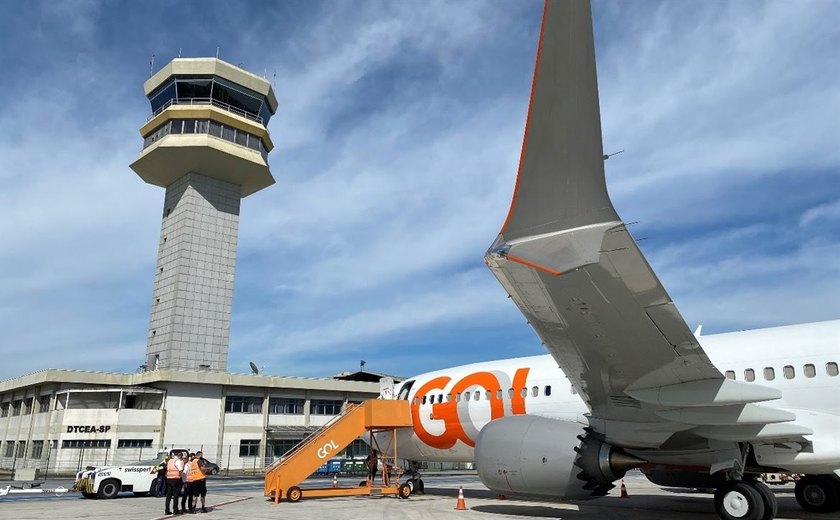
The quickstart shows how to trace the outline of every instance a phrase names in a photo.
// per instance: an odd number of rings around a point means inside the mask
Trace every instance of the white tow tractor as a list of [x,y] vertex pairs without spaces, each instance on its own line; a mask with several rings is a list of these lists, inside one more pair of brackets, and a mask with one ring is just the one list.
[[88,468],[77,473],[73,489],[81,492],[85,498],[100,498],[109,499],[114,498],[122,491],[128,491],[133,492],[135,496],[144,496],[154,492],[156,483],[157,473],[154,469],[163,461],[168,453],[172,452],[178,455],[189,451],[176,448],[175,450],[161,450],[155,459],[117,466],[111,466],[99,468]]

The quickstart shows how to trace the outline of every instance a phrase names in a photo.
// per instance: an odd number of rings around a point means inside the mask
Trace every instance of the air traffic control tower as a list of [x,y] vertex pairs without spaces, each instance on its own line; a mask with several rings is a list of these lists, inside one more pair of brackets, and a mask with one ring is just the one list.
[[144,148],[131,167],[145,182],[166,188],[145,364],[146,370],[173,369],[227,371],[231,309],[238,231],[240,199],[275,183],[266,158],[273,146],[266,127],[278,104],[269,81],[215,58],[178,59],[170,62],[144,83],[144,91],[150,102],[152,114],[140,130]]

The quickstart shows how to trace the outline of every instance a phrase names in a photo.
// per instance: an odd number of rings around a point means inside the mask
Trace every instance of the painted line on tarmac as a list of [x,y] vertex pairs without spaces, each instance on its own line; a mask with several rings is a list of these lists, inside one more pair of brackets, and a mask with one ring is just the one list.
[[[216,504],[211,504],[207,506],[210,513],[217,508],[234,503],[252,499],[254,497],[246,497],[231,495],[226,495],[236,497],[230,500]],[[154,518],[151,520],[163,520],[178,517],[183,515],[176,515],[172,514]]]

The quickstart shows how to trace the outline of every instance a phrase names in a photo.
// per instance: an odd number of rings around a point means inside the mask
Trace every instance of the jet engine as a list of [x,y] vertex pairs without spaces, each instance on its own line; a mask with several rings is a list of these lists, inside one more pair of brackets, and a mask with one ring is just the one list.
[[498,493],[563,498],[584,498],[602,496],[614,487],[613,482],[623,477],[627,470],[641,465],[646,462],[608,444],[577,423],[527,415],[506,417],[490,422],[479,432],[475,447],[475,462],[478,475],[485,486]]

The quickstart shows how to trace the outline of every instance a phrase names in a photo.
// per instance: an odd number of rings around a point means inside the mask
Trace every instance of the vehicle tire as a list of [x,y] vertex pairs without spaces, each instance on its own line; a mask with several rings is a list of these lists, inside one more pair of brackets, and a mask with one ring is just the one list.
[[810,476],[803,477],[796,482],[795,491],[796,500],[803,509],[810,512],[820,513],[833,512],[840,509],[840,485],[834,484],[832,476],[820,475]]
[[770,489],[768,485],[761,481],[756,481],[751,483],[753,487],[761,496],[764,504],[765,510],[762,520],[772,520],[778,514],[778,505],[775,494],[772,489]]
[[287,494],[287,500],[292,503],[298,502],[302,497],[302,492],[300,488],[296,486],[293,486],[288,489]]
[[413,479],[409,479],[406,483],[410,488],[413,494],[416,485],[416,481]]
[[398,497],[402,499],[406,499],[410,497],[412,490],[410,486],[406,483],[402,483],[404,484],[401,484],[398,490]]
[[424,483],[422,479],[417,479],[414,492],[422,494],[424,494]]
[[96,493],[82,492],[83,497],[89,499],[94,499],[98,498],[98,495]]
[[715,509],[722,520],[762,520],[765,514],[764,501],[760,493],[751,485],[742,481],[729,481],[716,489],[714,499]]
[[121,489],[121,484],[119,480],[115,479],[107,479],[100,484],[97,494],[99,498],[107,499],[111,499],[115,498],[119,493]]

